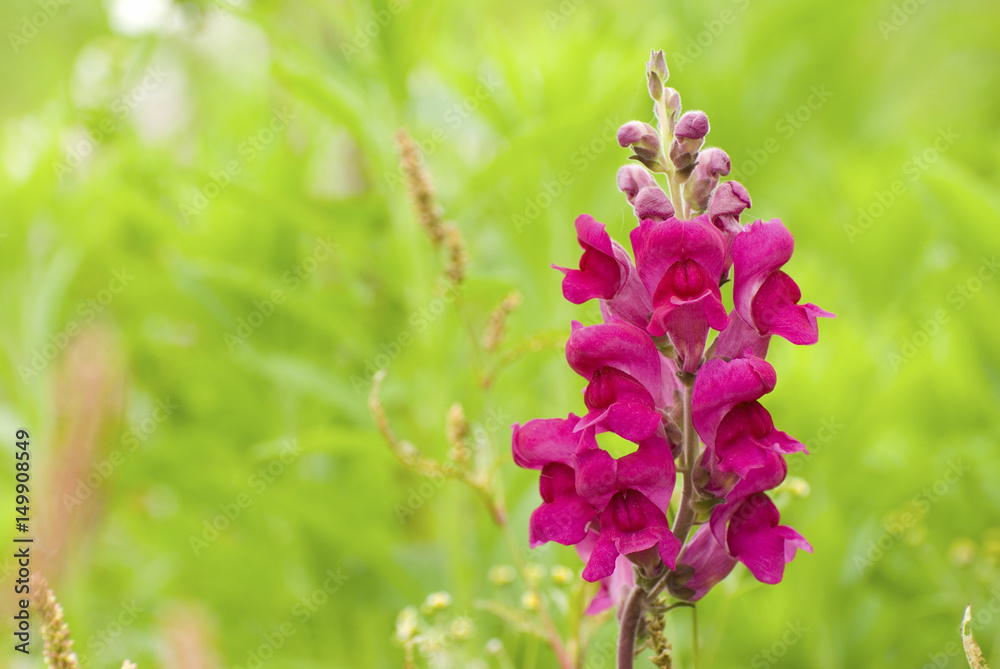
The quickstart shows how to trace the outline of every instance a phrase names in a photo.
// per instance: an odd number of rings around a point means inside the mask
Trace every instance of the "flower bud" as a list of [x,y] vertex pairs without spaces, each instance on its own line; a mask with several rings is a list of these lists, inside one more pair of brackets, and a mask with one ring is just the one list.
[[650,96],[654,101],[658,101],[662,98],[663,90],[662,82],[655,72],[647,72],[647,86]]
[[701,142],[697,142],[693,150],[689,150],[687,147],[694,143],[690,140],[683,140],[676,138],[671,143],[669,150],[669,159],[676,169],[682,179],[687,179],[695,165]]
[[655,74],[661,82],[666,82],[669,78],[669,72],[665,58],[664,50],[654,51],[651,50],[650,60],[647,64],[647,73]]
[[621,147],[630,147],[634,155],[629,158],[638,161],[653,171],[666,172],[665,167],[662,162],[662,149],[659,134],[651,125],[637,121],[631,121],[620,128],[617,134],[617,140]]
[[663,89],[662,100],[666,110],[666,118],[660,118],[660,113],[659,104],[654,105],[654,112],[661,124],[666,123],[668,128],[673,129],[677,121],[680,114],[681,106],[681,99],[679,93],[673,88],[667,87]]
[[736,565],[736,560],[729,556],[726,549],[713,534],[709,525],[704,525],[698,530],[687,544],[678,561],[677,567],[668,579],[668,590],[673,596],[686,601],[698,601],[716,584],[727,576]]
[[660,51],[651,51],[650,60],[646,63],[647,85],[650,96],[655,102],[659,102],[663,98],[664,89],[663,84],[669,79],[669,72],[666,63],[664,52]]
[[661,568],[662,562],[657,545],[637,552],[630,553],[625,555],[626,558],[640,569],[643,575],[648,578],[654,577]]
[[694,211],[703,212],[707,208],[712,192],[718,184],[719,178],[729,174],[731,167],[730,159],[725,152],[717,148],[710,148],[700,153],[692,175],[686,186],[686,193],[688,201]]
[[662,221],[674,216],[675,210],[667,194],[658,187],[654,185],[645,187],[639,191],[634,201],[635,216],[640,220]]
[[692,140],[703,140],[708,133],[710,128],[709,122],[706,113],[699,111],[690,111],[683,114],[680,118],[674,130],[675,137]]
[[689,175],[697,160],[698,154],[704,143],[704,139],[709,131],[709,124],[707,116],[701,111],[687,112],[681,116],[674,129],[674,138],[669,150],[669,158],[677,170],[681,180],[685,180]]
[[737,181],[727,181],[719,186],[712,195],[708,208],[709,217],[712,224],[724,232],[739,232],[739,215],[751,206],[751,199],[745,188]]
[[657,156],[661,148],[659,134],[651,125],[637,121],[631,121],[622,126],[618,131],[617,140],[620,146],[625,147],[631,146],[636,153],[641,155],[640,150],[652,152],[652,158]]
[[617,177],[617,185],[619,190],[626,194],[629,205],[634,205],[634,201],[639,191],[648,186],[655,186],[655,181],[648,171],[639,165],[630,164],[622,167],[618,170]]

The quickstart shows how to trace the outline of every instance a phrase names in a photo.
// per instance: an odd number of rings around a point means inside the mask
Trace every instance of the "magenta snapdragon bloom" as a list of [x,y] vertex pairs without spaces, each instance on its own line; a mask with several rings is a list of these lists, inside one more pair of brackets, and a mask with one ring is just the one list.
[[681,544],[672,531],[664,513],[643,494],[630,488],[618,492],[613,496],[600,516],[601,527],[597,543],[582,575],[585,580],[597,581],[612,575],[618,557],[623,556],[644,567],[654,566],[659,559],[670,568],[674,566]]
[[626,322],[642,327],[646,327],[651,302],[650,297],[642,283],[627,251],[618,243],[610,239],[604,225],[586,214],[576,219],[577,239],[584,251],[577,270],[555,267],[565,274],[563,282],[563,294],[566,299],[575,304],[581,304],[592,299],[600,299],[602,310],[606,319],[613,315]]
[[674,486],[676,472],[670,443],[661,437],[651,437],[639,443],[634,452],[616,459],[598,446],[593,429],[583,433],[575,460],[577,488],[582,496],[598,508],[605,508],[615,495],[631,490],[639,492],[662,511],[663,516],[667,512]]
[[714,342],[715,350],[715,357],[726,359],[754,356],[762,359],[766,357],[770,341],[771,334],[761,335],[751,326],[734,310],[730,315],[730,320],[728,325]]
[[[599,299],[603,322],[586,326],[573,321],[565,352],[569,367],[582,377],[583,416],[533,420],[513,428],[513,453],[517,465],[541,471],[540,502],[529,523],[531,547],[550,541],[575,546],[585,565],[582,578],[602,585],[588,612],[595,613],[614,606],[622,620],[618,666],[630,666],[638,616],[665,592],[681,602],[698,602],[741,564],[762,583],[779,583],[797,550],[813,551],[803,535],[780,521],[778,508],[767,494],[787,478],[786,455],[806,450],[800,442],[777,428],[763,402],[778,382],[775,369],[765,360],[774,334],[796,345],[818,342],[818,319],[834,315],[801,299],[799,286],[782,270],[793,254],[793,236],[778,219],[743,223],[740,218],[752,203],[746,188],[734,181],[723,181],[732,166],[724,150],[704,144],[711,127],[704,111],[681,114],[680,95],[667,85],[666,60],[660,51],[647,64],[646,79],[659,129],[640,120],[624,124],[616,138],[636,162],[620,167],[615,180],[639,222],[629,233],[633,256],[593,217],[581,214],[574,223],[582,253],[577,269],[561,268],[563,296],[575,305]],[[626,442],[626,453],[615,458],[600,445],[610,432]],[[728,285],[732,290],[732,311],[725,308]]]
[[623,556],[642,566],[654,567],[658,561],[673,566],[682,544],[672,533],[666,516],[674,486],[675,474],[673,455],[669,443],[663,438],[653,437],[640,442],[636,451],[617,459],[598,447],[593,430],[586,430],[576,459],[577,489],[580,495],[595,507],[602,509],[598,525],[598,537],[583,573],[585,580],[597,581],[612,575],[618,556]]
[[785,565],[794,558],[796,550],[801,549],[811,553],[813,549],[807,540],[793,528],[779,524],[779,510],[766,494],[758,492],[737,502],[718,507],[713,513],[711,523],[712,532],[720,544],[724,543],[730,555],[745,565],[755,578],[764,583],[771,584],[779,583],[783,577]]
[[588,412],[577,428],[595,427],[603,431],[610,431],[630,441],[640,441],[654,434],[661,426],[662,416],[649,390],[633,377],[613,367],[604,367],[593,372],[590,382],[583,393]]
[[693,389],[692,412],[695,427],[706,445],[705,457],[710,460],[709,468],[724,472],[732,472],[743,478],[753,469],[766,466],[768,452],[787,454],[806,450],[804,446],[783,432],[775,429],[770,414],[758,400],[774,388],[777,379],[773,367],[763,359],[752,356],[727,360],[717,358],[706,362],[698,373]]
[[586,379],[591,378],[594,372],[605,367],[613,367],[627,373],[641,383],[656,397],[662,396],[663,366],[659,352],[644,330],[625,322],[614,321],[584,327],[576,321],[572,325],[572,331],[566,345],[566,357],[570,367]]
[[799,305],[801,293],[796,283],[784,272],[779,270],[791,257],[794,245],[793,236],[777,218],[766,222],[757,221],[736,235],[733,244],[733,256],[735,269],[734,286],[734,302],[737,312],[761,334],[776,334],[795,344],[812,344],[818,341],[817,317],[833,317],[834,315],[810,303]]
[[725,259],[725,248],[722,236],[708,221],[707,215],[690,221],[680,221],[675,218],[660,222],[642,221],[631,235],[640,278],[652,296],[653,313],[647,330],[654,336],[668,335],[678,353],[679,367],[686,372],[695,372],[700,364],[709,328],[723,330],[728,324],[728,315],[722,303],[719,282]]
[[515,424],[513,430],[513,451],[515,463],[522,467],[541,470],[539,485],[542,503],[532,515],[529,525],[529,544],[533,548],[550,541],[573,546],[586,538],[588,526],[598,513],[576,490],[575,453],[581,437],[575,430],[580,418],[571,413],[567,419],[534,419],[522,426]]

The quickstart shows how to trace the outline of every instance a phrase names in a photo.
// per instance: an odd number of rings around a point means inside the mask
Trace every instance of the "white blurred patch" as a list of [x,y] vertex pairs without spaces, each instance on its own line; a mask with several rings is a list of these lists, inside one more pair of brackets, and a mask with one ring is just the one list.
[[17,119],[10,120],[4,126],[1,146],[3,163],[12,181],[19,183],[26,181],[35,171],[40,156],[46,151],[53,139],[50,129],[43,119],[30,115]]
[[952,266],[957,260],[959,255],[957,249],[952,245],[944,241],[940,241],[928,245],[923,258],[926,265],[933,270],[943,270]]
[[188,125],[192,116],[188,81],[185,70],[179,62],[164,58],[151,65],[137,75],[133,84],[112,103],[111,110],[116,117],[128,118],[143,141],[152,143],[171,138]]
[[78,107],[87,108],[97,107],[103,104],[110,95],[111,82],[113,71],[113,61],[112,56],[106,48],[95,43],[85,46],[80,52],[74,64],[73,73],[70,86],[70,92],[73,103]]
[[217,67],[232,77],[231,81],[249,89],[255,88],[267,80],[270,70],[271,52],[270,43],[266,35],[259,27],[233,13],[218,7],[204,13],[201,30],[196,33],[192,41],[196,49]]
[[171,29],[182,16],[174,6],[172,0],[108,0],[108,14],[110,27],[116,33],[127,36],[134,36]]

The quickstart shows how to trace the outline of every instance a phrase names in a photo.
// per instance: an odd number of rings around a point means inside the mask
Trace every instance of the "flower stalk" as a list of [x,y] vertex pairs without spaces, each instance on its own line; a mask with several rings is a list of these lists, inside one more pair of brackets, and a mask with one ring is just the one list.
[[686,540],[695,517],[695,511],[693,507],[694,493],[693,471],[699,454],[700,446],[699,437],[693,424],[692,403],[694,375],[687,374],[683,376],[682,380],[684,384],[683,397],[683,455],[681,477],[682,475],[682,494],[672,532],[683,544]]
[[632,669],[634,664],[636,639],[640,621],[644,613],[648,594],[641,586],[635,586],[627,598],[621,617],[618,640],[617,657],[617,669]]
[[[812,344],[818,340],[817,318],[834,316],[812,304],[800,304],[799,286],[781,269],[793,252],[793,237],[778,219],[741,224],[740,216],[751,204],[745,188],[733,180],[719,185],[732,166],[724,150],[704,146],[709,120],[702,111],[681,112],[680,94],[666,85],[669,74],[662,51],[653,53],[645,69],[658,127],[632,120],[618,129],[618,143],[631,149],[633,163],[620,168],[616,180],[640,223],[630,234],[632,253],[610,238],[605,226],[586,214],[576,218],[576,233],[583,252],[578,269],[563,268],[563,295],[574,304],[599,299],[603,323],[585,326],[575,322],[565,348],[567,363],[586,380],[583,414],[514,424],[511,448],[518,466],[540,471],[540,504],[529,525],[532,548],[549,541],[575,546],[586,564],[583,579],[602,584],[590,610],[616,607],[619,614],[617,669],[632,669],[638,637],[647,632],[659,667],[672,667],[671,647],[663,635],[662,615],[676,606],[692,607],[741,562],[763,583],[778,584],[797,549],[812,551],[808,542],[793,528],[779,524],[779,511],[766,493],[781,484],[787,473],[784,456],[806,448],[777,428],[759,400],[775,387],[775,370],[764,359],[774,334],[794,344]],[[617,459],[603,448],[596,437],[609,431],[636,447]],[[733,309],[725,308],[721,288],[732,281]],[[676,485],[682,486],[675,513],[671,503]],[[697,634],[694,622],[693,657],[697,663]],[[658,184],[656,174],[666,175],[665,190]]]

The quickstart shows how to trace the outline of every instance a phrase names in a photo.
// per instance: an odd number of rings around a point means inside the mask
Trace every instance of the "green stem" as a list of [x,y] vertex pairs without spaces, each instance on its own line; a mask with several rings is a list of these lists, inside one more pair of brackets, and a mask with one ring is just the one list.
[[678,217],[683,217],[684,203],[680,186],[675,181],[676,172],[669,158],[670,146],[673,140],[673,128],[669,118],[670,113],[662,98],[655,102],[657,113],[661,146],[660,161],[666,170],[667,184],[667,193]]
[[686,541],[694,520],[695,513],[692,505],[694,490],[692,475],[695,466],[699,448],[699,438],[693,424],[692,409],[692,396],[693,378],[684,380],[683,407],[683,450],[682,469],[683,481],[682,494],[677,514],[673,528],[673,532],[683,545]]
[[[700,446],[699,438],[693,424],[692,409],[692,392],[694,380],[694,374],[682,374],[684,388],[683,397],[683,447],[681,460],[682,494],[672,528],[672,532],[680,540],[682,547],[686,541],[695,518],[695,513],[692,504],[694,496],[693,474]],[[665,587],[669,576],[672,572],[668,570],[649,590],[648,599],[652,602]]]

